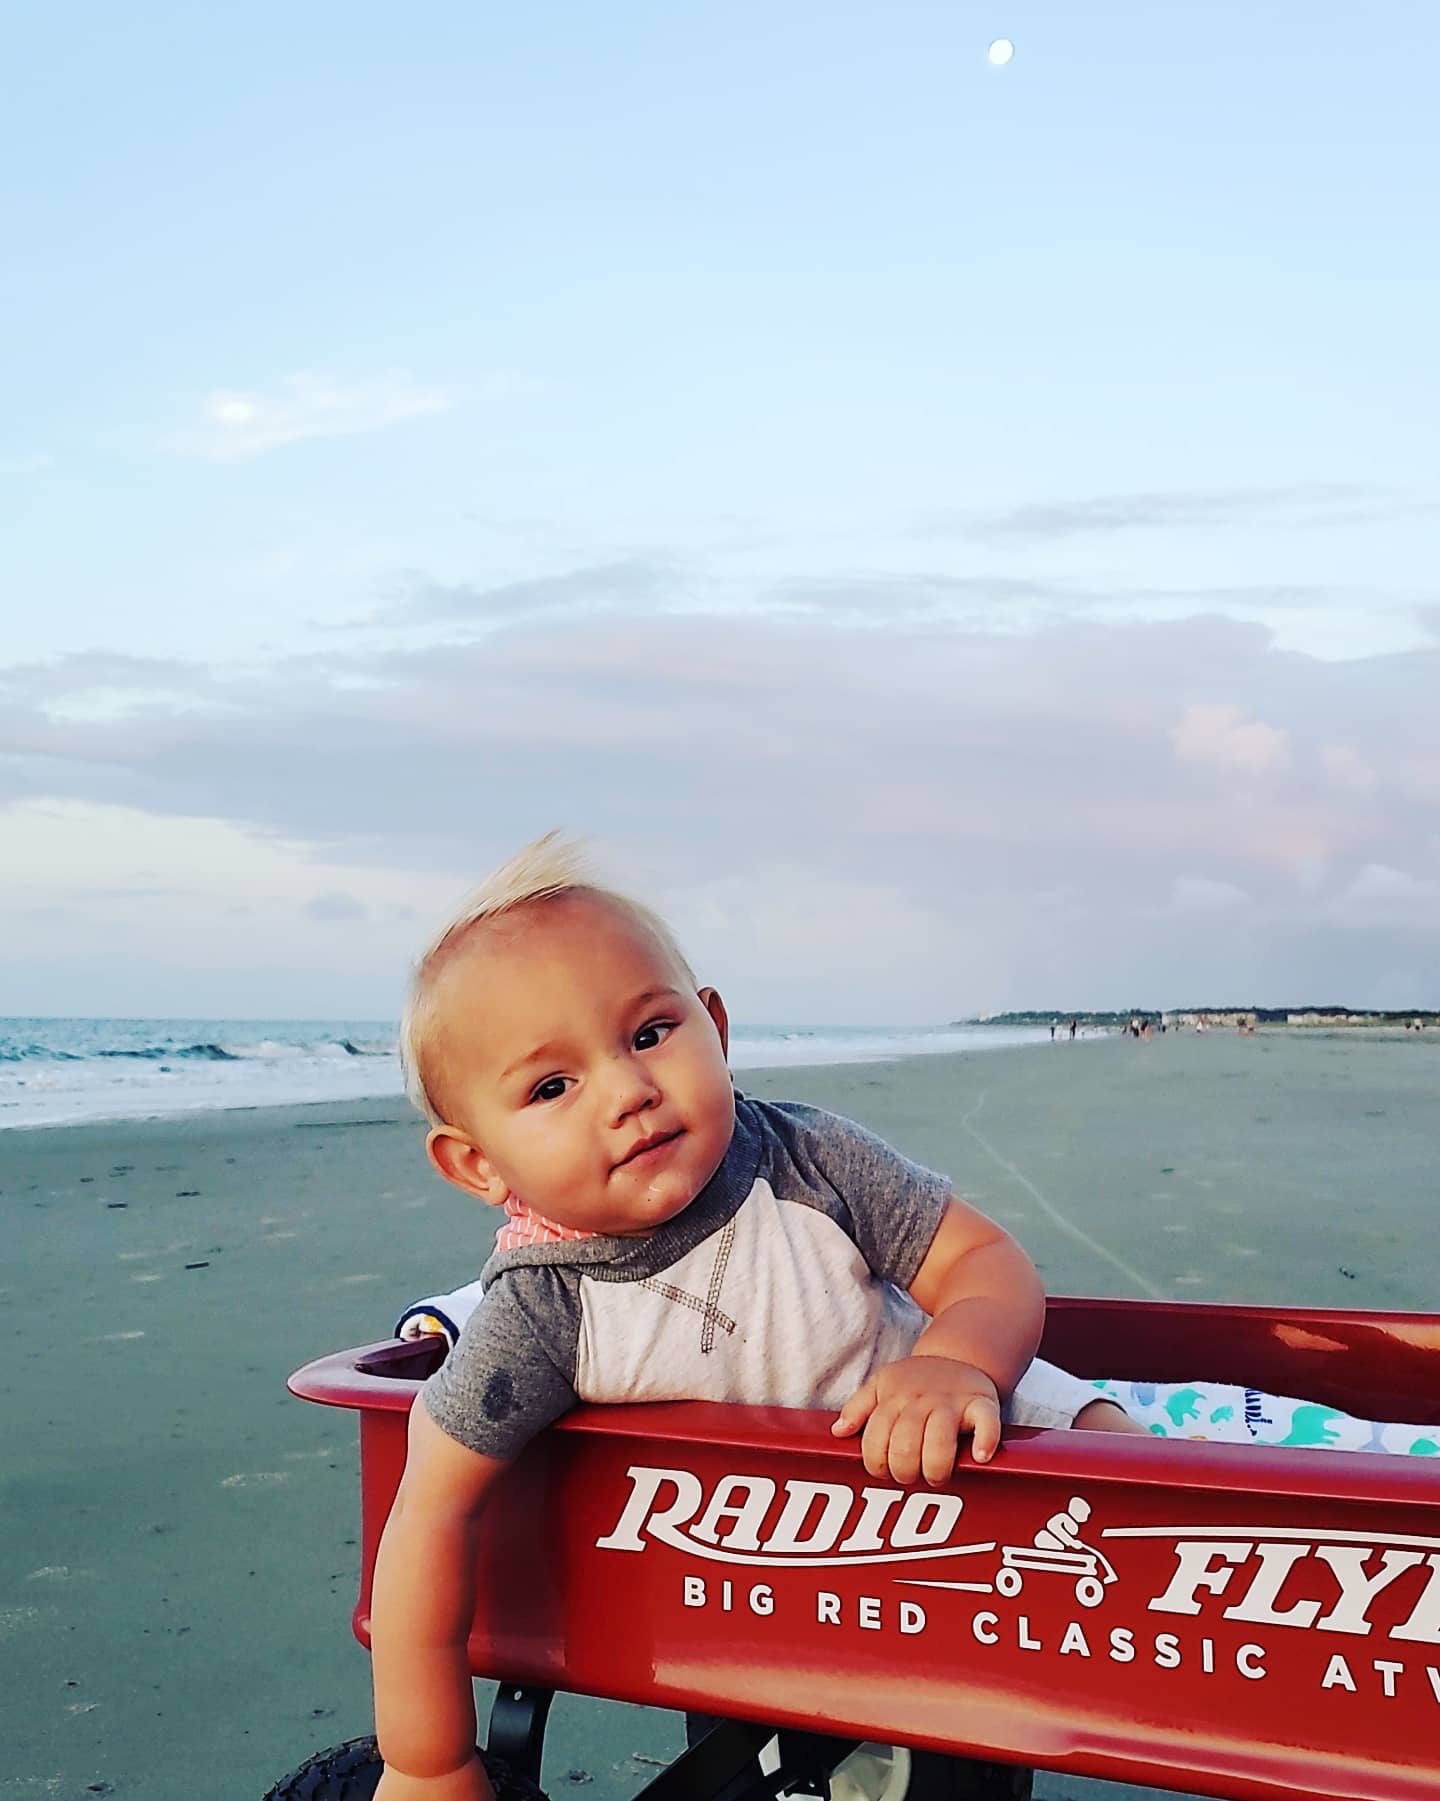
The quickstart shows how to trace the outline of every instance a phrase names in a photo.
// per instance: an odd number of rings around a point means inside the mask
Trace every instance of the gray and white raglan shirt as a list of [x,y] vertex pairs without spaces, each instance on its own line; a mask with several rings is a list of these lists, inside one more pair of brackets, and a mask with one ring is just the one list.
[[[928,1251],[952,1191],[947,1179],[912,1162],[860,1125],[808,1105],[759,1101],[737,1094],[735,1134],[717,1172],[686,1210],[644,1238],[603,1237],[518,1247],[492,1256],[483,1273],[484,1292],[445,1362],[423,1387],[425,1405],[444,1432],[482,1455],[506,1460],[576,1403],[696,1399],[836,1410],[879,1367],[908,1355],[928,1318],[907,1293]],[[1096,1392],[1093,1386],[1037,1360],[1023,1376],[1005,1412],[1011,1424],[1066,1426]]]

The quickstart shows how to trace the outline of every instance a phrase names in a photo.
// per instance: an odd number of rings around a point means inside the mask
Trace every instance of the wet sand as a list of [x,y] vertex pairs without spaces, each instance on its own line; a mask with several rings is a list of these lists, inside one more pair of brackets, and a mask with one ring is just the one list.
[[[5,1356],[0,1397],[0,1801],[82,1801],[98,1792],[161,1801],[255,1797],[311,1751],[368,1730],[368,1666],[347,1628],[356,1582],[357,1475],[351,1418],[290,1400],[284,1376],[315,1354],[384,1336],[405,1301],[479,1270],[494,1219],[427,1172],[420,1127],[398,1099],[0,1133]],[[1440,1307],[1434,1237],[1440,1034],[1214,1035],[1117,1039],[863,1066],[743,1073],[749,1092],[813,1101],[857,1117],[935,1168],[1014,1231],[1037,1257],[1052,1291],[1420,1309]],[[674,1716],[563,1700],[553,1713],[546,1776],[551,1795],[622,1801],[679,1747]],[[1036,1783],[1045,1798],[1137,1793],[1051,1776]]]

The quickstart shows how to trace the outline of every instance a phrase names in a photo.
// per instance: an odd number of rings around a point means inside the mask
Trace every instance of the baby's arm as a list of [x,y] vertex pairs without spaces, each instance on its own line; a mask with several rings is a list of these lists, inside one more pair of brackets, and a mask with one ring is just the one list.
[[386,1766],[375,1801],[493,1801],[493,1791],[475,1753],[476,1717],[466,1646],[473,1614],[476,1529],[489,1490],[506,1463],[477,1454],[449,1437],[431,1418],[420,1396],[411,1409],[406,1468],[377,1553],[372,1596],[372,1659],[377,1737]]
[[910,1287],[910,1295],[932,1318],[908,1357],[881,1369],[847,1400],[833,1429],[842,1437],[864,1428],[862,1451],[868,1473],[910,1484],[921,1474],[932,1484],[950,1476],[960,1436],[970,1432],[976,1462],[988,1461],[1000,1444],[1000,1404],[1033,1358],[1044,1323],[1044,1290],[1032,1261],[1009,1235],[976,1209],[952,1196],[930,1247]]

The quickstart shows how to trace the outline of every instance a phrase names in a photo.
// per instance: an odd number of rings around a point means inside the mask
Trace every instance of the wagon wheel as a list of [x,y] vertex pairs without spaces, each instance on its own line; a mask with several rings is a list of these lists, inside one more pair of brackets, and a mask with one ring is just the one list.
[[[374,1736],[352,1740],[312,1756],[272,1788],[263,1801],[371,1801],[384,1768]],[[499,1801],[547,1801],[541,1790],[511,1768],[482,1750],[481,1755]]]
[[911,1772],[911,1755],[905,1748],[868,1743],[862,1745],[834,1771],[830,1779],[830,1801],[903,1801],[909,1791]]
[[943,1754],[870,1743],[861,1746],[835,1770],[830,1782],[830,1801],[1030,1801],[1032,1777],[1030,1770],[951,1757]]
[[[830,1801],[1032,1801],[1031,1770],[879,1743],[863,1743],[834,1768],[826,1786]],[[756,1785],[745,1794],[773,1794],[773,1776],[781,1764],[777,1742],[773,1739],[762,1747],[754,1768]],[[709,1729],[723,1723],[718,1717],[688,1712],[685,1719],[687,1744],[695,1746]],[[816,1788],[805,1788],[795,1792],[814,1794]]]

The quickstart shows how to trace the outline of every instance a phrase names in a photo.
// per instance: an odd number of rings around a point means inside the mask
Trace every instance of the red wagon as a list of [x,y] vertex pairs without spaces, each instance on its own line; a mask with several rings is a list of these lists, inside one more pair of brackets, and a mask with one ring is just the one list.
[[[994,1464],[962,1464],[944,1489],[904,1489],[866,1477],[854,1442],[832,1439],[828,1414],[692,1403],[579,1409],[536,1441],[497,1487],[484,1519],[469,1653],[473,1673],[501,1680],[489,1746],[536,1778],[547,1705],[557,1689],[690,1711],[719,1722],[642,1791],[647,1801],[739,1801],[779,1793],[829,1794],[830,1772],[862,1741],[909,1748],[871,1770],[884,1801],[1025,1796],[1035,1768],[1226,1796],[1431,1801],[1440,1793],[1440,1459],[1013,1430]],[[1202,1376],[1300,1395],[1365,1416],[1435,1423],[1440,1447],[1440,1317],[1073,1299],[1050,1301],[1043,1354],[1067,1368],[1174,1382]],[[317,1360],[290,1380],[298,1396],[360,1411],[364,1568],[353,1630],[366,1643],[374,1553],[404,1465],[407,1411],[444,1344],[380,1344]]]

